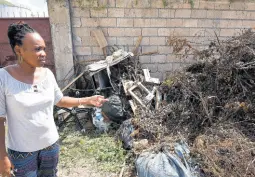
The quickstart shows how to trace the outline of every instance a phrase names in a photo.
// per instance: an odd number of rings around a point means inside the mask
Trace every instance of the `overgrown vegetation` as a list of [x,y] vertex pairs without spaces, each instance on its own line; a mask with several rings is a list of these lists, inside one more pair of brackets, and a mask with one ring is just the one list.
[[165,8],[168,4],[167,0],[162,0],[163,5]]
[[[165,96],[165,102],[159,110],[155,111],[150,111],[138,110],[136,125],[141,130],[138,132],[148,139],[154,142],[164,142],[171,143],[175,136],[183,137],[190,145],[195,161],[199,163],[201,176],[208,176],[212,177],[227,176],[239,177],[240,176],[253,177],[255,174],[254,162],[255,163],[254,153],[255,141],[255,97],[254,93],[255,85],[254,77],[255,65],[255,34],[252,30],[244,31],[242,35],[223,41],[215,40],[215,42],[211,42],[205,50],[198,51],[189,46],[187,41],[173,38],[169,41],[169,45],[173,46],[174,52],[188,54],[193,51],[194,57],[197,61],[178,72],[171,75],[160,87],[160,92]],[[165,137],[170,137],[170,140],[165,140]]]
[[15,6],[15,5],[5,0],[0,0],[0,5],[14,6]]
[[191,6],[191,8],[194,8],[195,2],[194,4],[194,0],[189,0],[189,2]]

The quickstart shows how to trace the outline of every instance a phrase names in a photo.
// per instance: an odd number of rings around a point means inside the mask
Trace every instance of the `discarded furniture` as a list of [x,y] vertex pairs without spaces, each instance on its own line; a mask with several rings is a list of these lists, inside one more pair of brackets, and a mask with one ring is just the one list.
[[[117,50],[119,51],[114,52],[112,56],[107,56],[106,60],[102,60],[86,66],[84,70],[66,86],[62,89],[61,89],[63,93],[66,89],[67,89],[76,81],[85,74],[87,78],[88,76],[92,82],[93,92],[95,94],[100,94],[99,92],[103,90],[110,89],[115,89],[114,86],[111,81],[111,76],[110,67],[119,63],[120,62],[133,56],[133,53],[129,52],[126,52],[122,50]],[[69,115],[68,117],[67,117],[58,124],[59,128],[67,124],[69,120],[73,117],[76,122],[81,129],[81,130],[85,132],[85,128],[82,125],[77,116],[80,113],[87,113],[92,110],[89,108],[78,108],[76,107],[68,109],[69,108],[60,108],[56,107],[56,109],[64,111],[70,114]],[[76,94],[75,97],[80,97],[80,93],[87,90],[85,90],[74,89]]]
[[[55,107],[55,110],[57,115],[55,117],[56,125],[58,128],[59,129],[63,127],[66,124],[73,118],[75,122],[76,122],[80,129],[82,133],[85,133],[86,130],[79,119],[78,115],[81,113],[85,113],[87,115],[87,119],[88,121],[90,117],[89,117],[91,110],[92,109],[86,108],[63,108]],[[59,114],[63,114],[61,113],[68,113],[68,116],[66,117],[62,120],[60,120],[59,115]]]
[[160,84],[160,80],[157,78],[151,78],[150,74],[148,69],[143,69],[144,76],[145,78],[145,82],[150,83],[156,84]]

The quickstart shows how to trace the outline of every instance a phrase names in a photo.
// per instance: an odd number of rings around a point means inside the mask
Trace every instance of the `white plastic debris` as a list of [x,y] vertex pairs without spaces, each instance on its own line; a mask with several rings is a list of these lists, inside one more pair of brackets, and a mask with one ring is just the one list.
[[101,108],[95,108],[95,111],[92,113],[93,123],[97,129],[101,132],[107,132],[109,127],[109,125],[110,123],[104,121],[104,118],[101,111]]
[[157,78],[151,78],[150,73],[148,69],[143,69],[144,76],[145,78],[145,82],[149,83],[160,84],[160,80]]

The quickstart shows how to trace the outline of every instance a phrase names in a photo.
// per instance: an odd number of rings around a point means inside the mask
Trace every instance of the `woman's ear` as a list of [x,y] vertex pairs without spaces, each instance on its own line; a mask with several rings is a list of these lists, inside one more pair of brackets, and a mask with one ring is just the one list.
[[16,55],[20,56],[21,54],[21,47],[17,45],[14,47],[14,52],[15,50]]

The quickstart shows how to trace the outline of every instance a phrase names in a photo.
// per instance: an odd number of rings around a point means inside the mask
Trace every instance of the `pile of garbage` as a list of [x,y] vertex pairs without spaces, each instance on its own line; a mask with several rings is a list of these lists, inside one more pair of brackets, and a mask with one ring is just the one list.
[[[185,139],[190,146],[191,153],[199,166],[200,176],[255,176],[255,170],[255,91],[255,33],[250,30],[237,37],[234,37],[226,41],[220,41],[212,42],[207,49],[200,52],[196,51],[195,55],[197,62],[172,75],[161,84],[160,91],[163,99],[159,109],[153,111],[151,110],[139,109],[135,117],[136,124],[144,138],[150,139],[153,145],[160,142],[172,143],[176,138]],[[172,140],[166,139],[170,136]]]
[[[153,177],[159,174],[166,176],[182,176],[186,177],[195,176],[247,176],[255,176],[255,33],[249,29],[241,35],[224,41],[215,40],[204,51],[193,50],[193,54],[197,62],[194,63],[171,75],[162,83],[156,78],[151,78],[148,69],[142,69],[138,60],[134,60],[134,53],[118,50],[103,61],[95,63],[86,67],[86,73],[76,83],[76,89],[72,89],[76,94],[79,89],[79,96],[87,96],[95,94],[101,94],[110,99],[105,103],[102,108],[92,111],[93,122],[96,127],[102,131],[107,131],[111,121],[120,125],[116,133],[116,140],[123,141],[123,147],[133,152],[137,158],[133,162],[137,170],[138,177],[148,176]],[[192,50],[192,46],[188,45],[189,50]],[[83,94],[82,90],[87,90]]]

